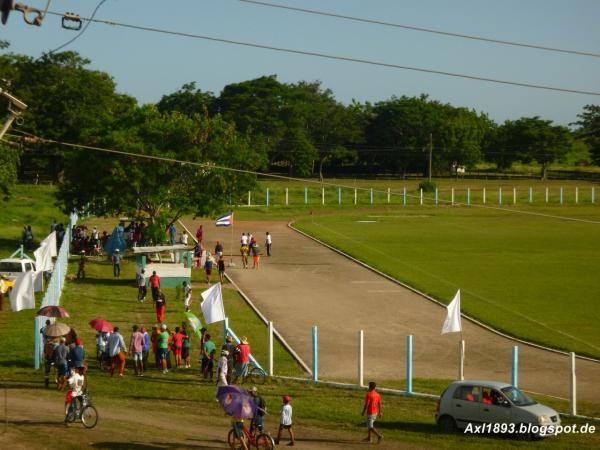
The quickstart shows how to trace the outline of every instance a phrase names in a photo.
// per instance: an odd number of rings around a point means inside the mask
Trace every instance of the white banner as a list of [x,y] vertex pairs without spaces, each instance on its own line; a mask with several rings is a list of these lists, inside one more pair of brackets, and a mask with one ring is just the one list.
[[20,273],[15,280],[15,284],[10,294],[11,310],[15,312],[25,309],[35,309],[34,281],[35,273],[34,271]]
[[442,329],[441,334],[444,334],[454,332],[462,332],[461,322],[460,301],[460,288],[456,294],[454,298],[451,302],[447,307],[447,316],[443,325]]
[[225,320],[224,306],[221,289],[221,284],[219,282],[202,293],[203,302],[201,304],[201,309],[204,315],[206,324],[209,324]]

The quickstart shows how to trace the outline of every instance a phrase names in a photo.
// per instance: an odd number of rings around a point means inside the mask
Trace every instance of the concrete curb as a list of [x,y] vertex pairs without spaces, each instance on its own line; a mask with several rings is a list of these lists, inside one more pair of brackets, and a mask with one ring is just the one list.
[[[411,291],[445,309],[446,305],[434,298],[400,281],[365,263],[326,243],[294,227],[293,222],[289,222],[288,227],[300,234],[320,244],[352,261],[373,272]],[[497,335],[522,344],[539,349],[566,356],[571,355],[567,352],[548,347],[508,335],[493,328],[468,315],[461,313],[462,317],[480,327]],[[600,364],[600,360],[585,356],[576,355],[576,358]]]

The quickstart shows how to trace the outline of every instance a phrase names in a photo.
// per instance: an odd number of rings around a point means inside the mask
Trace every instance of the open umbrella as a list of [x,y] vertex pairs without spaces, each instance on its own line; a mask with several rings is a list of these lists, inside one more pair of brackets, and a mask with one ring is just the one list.
[[201,332],[202,324],[199,318],[192,313],[188,312],[184,312],[184,314],[188,320],[188,323],[189,321],[191,327],[197,336],[199,337],[201,336]]
[[62,318],[71,316],[68,313],[63,307],[59,306],[49,305],[51,306],[46,306],[41,308],[37,313],[38,316],[54,317],[58,317]]
[[217,394],[217,399],[227,415],[235,417],[251,419],[253,418],[256,410],[256,405],[254,400],[246,390],[236,385],[230,385],[228,386],[219,386]]
[[104,332],[112,332],[114,328],[113,325],[109,322],[105,320],[101,319],[95,319],[91,321],[90,320],[89,325],[97,331]]
[[50,325],[45,328],[44,334],[49,337],[57,337],[64,336],[70,332],[71,328],[67,325],[63,323],[55,323]]

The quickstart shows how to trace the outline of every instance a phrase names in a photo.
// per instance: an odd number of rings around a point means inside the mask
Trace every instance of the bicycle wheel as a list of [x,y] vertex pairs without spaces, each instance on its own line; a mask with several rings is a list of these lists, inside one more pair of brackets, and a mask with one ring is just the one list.
[[94,406],[89,405],[84,408],[81,414],[81,418],[83,425],[87,428],[92,428],[96,426],[98,419],[98,413]]
[[230,448],[232,448],[235,436],[235,430],[231,429],[228,434],[228,444]]
[[66,405],[65,412],[65,417],[66,415],[65,421],[69,423],[70,423],[74,422],[75,418],[75,410],[71,411],[70,410],[70,406],[68,405]]
[[247,377],[251,384],[264,384],[266,380],[266,374],[261,370],[255,367],[253,367],[249,372],[247,376]]
[[256,438],[256,446],[257,450],[273,450],[274,448],[274,442],[273,438],[269,435],[265,433],[260,433]]

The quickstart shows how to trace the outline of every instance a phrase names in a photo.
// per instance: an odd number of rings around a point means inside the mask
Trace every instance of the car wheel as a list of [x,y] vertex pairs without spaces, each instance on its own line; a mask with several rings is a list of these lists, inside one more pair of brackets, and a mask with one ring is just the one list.
[[451,416],[445,415],[438,420],[438,426],[441,432],[446,433],[454,433],[457,429],[456,422]]

